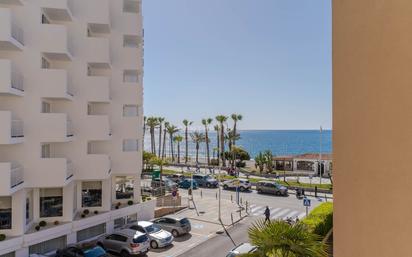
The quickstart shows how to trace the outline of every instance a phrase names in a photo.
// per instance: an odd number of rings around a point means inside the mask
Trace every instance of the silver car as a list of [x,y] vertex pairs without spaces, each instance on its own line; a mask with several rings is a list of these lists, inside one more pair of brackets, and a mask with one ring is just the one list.
[[177,237],[181,235],[189,233],[191,230],[191,226],[190,221],[186,218],[182,218],[167,216],[169,217],[164,217],[158,218],[153,220],[153,223],[157,225],[161,228],[169,232],[171,232],[174,237]]
[[148,236],[144,233],[130,229],[124,229],[106,236],[98,240],[97,245],[101,246],[105,250],[119,254],[123,257],[137,255],[142,255],[147,253],[149,249],[149,242],[150,240]]
[[256,251],[257,249],[257,247],[248,243],[242,243],[231,250],[226,256],[227,257],[233,257],[240,256],[247,253],[252,253]]
[[173,235],[169,232],[162,229],[158,226],[152,223],[153,222],[143,221],[138,221],[127,226],[127,228],[147,234],[150,240],[150,246],[154,249],[161,247],[164,247],[169,245],[172,244],[172,243],[174,239]]

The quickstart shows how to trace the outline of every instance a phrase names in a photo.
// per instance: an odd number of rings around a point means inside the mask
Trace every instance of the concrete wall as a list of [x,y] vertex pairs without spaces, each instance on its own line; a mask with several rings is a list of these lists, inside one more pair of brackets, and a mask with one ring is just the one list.
[[412,71],[412,1],[400,0],[333,0],[333,123],[334,175],[334,257],[366,257],[411,256],[411,241],[412,221],[410,217],[412,209],[409,199],[412,177],[411,168],[412,150]]

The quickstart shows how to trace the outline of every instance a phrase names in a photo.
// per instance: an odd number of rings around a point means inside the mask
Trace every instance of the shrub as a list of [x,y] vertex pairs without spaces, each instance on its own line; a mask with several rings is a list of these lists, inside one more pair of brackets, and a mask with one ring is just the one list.
[[45,227],[47,224],[47,222],[43,220],[44,221],[40,221],[39,224],[40,227]]
[[325,237],[328,232],[332,229],[333,225],[333,203],[327,202],[328,203],[323,203],[311,211],[311,212],[303,221],[303,223],[307,225],[312,232],[322,237]]
[[0,241],[4,241],[6,239],[6,235],[4,234],[0,234]]
[[115,209],[119,209],[119,206],[117,205],[116,204]]
[[146,199],[147,201],[151,200],[151,197],[147,197]]
[[96,215],[100,212],[97,210],[95,210],[94,213]]
[[87,215],[91,212],[87,209],[85,209],[84,211],[83,209],[83,214],[86,215]]
[[41,227],[38,225],[36,227],[35,225],[35,230],[38,231],[39,231]]
[[210,161],[210,165],[214,166],[218,166],[218,160],[216,159],[211,159]]
[[55,226],[59,225],[59,221],[57,219],[55,222],[54,220],[54,225],[57,225]]
[[237,163],[236,161],[236,167],[241,168],[242,168],[246,167],[246,163],[242,161],[238,161]]
[[129,204],[127,205],[133,205],[135,203],[131,200],[130,199],[127,203]]

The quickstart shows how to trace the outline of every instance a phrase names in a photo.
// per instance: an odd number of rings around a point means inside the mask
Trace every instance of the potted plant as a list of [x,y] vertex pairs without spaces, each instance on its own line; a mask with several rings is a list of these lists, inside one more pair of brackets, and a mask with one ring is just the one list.
[[59,221],[57,219],[55,222],[54,220],[54,225],[57,225],[55,226],[59,225]]
[[0,241],[4,241],[6,239],[6,235],[4,234],[0,234]]
[[47,224],[47,222],[43,220],[39,222],[39,226],[41,227],[45,227]]
[[131,200],[130,200],[127,202],[129,206],[134,204],[135,203]]
[[38,231],[39,231],[41,227],[38,225],[36,227],[35,225],[35,230]]
[[85,209],[84,211],[83,209],[83,214],[86,215],[87,215],[91,212],[87,209]]
[[81,218],[85,218],[87,216],[85,214],[81,214]]
[[97,210],[95,210],[94,213],[96,215],[100,212]]

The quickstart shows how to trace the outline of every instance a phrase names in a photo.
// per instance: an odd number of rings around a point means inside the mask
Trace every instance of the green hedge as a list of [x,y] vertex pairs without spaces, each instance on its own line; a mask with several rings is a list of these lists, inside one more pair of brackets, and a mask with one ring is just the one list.
[[330,230],[333,226],[333,203],[329,202],[326,202],[321,204],[311,211],[311,212],[303,221],[310,229],[312,232],[322,237],[326,236],[326,235]]

